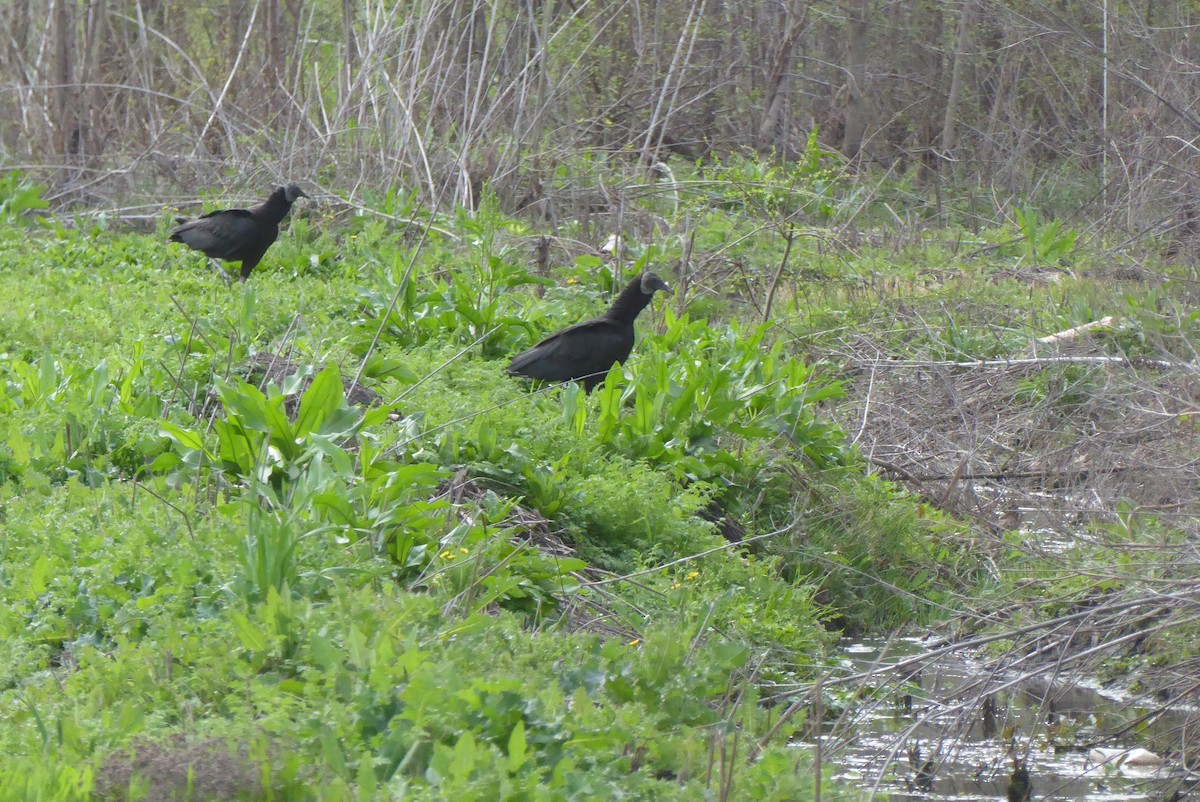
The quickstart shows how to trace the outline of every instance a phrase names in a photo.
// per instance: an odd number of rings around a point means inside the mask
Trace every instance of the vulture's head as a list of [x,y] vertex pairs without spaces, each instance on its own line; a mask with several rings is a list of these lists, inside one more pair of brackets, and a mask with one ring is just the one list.
[[669,285],[660,277],[652,271],[647,271],[642,274],[640,283],[641,291],[644,295],[652,295],[657,291],[662,291],[668,295],[673,295],[673,291]]
[[290,183],[282,188],[285,198],[288,203],[293,203],[299,198],[310,198],[296,183]]

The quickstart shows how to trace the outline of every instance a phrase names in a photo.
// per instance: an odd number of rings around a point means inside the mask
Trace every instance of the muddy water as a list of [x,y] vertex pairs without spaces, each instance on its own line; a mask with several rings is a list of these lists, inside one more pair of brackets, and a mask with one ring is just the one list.
[[[1048,685],[1029,683],[994,693],[989,704],[981,705],[971,684],[986,675],[983,665],[958,657],[898,682],[894,672],[884,673],[836,720],[827,720],[821,739],[824,762],[834,768],[833,778],[893,802],[990,802],[1004,800],[1013,766],[1013,750],[1027,762],[1033,785],[1032,799],[1080,802],[1155,801],[1170,797],[1178,782],[1178,767],[1097,766],[1089,761],[1085,744],[1100,742],[1103,747],[1155,748],[1154,735],[1179,726],[1180,720],[1160,721],[1123,740],[1104,741],[1104,733],[1116,731],[1143,711],[1081,683]],[[879,669],[922,651],[917,640],[847,642],[841,650],[843,667],[848,673]]]

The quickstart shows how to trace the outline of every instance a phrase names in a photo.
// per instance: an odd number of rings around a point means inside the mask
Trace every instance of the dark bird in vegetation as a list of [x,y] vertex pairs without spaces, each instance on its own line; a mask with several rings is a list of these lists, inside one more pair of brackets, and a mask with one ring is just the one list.
[[603,380],[614,363],[623,363],[631,353],[634,342],[634,321],[651,300],[656,291],[674,294],[668,284],[653,272],[648,271],[634,279],[623,289],[607,312],[599,317],[571,326],[549,337],[513,358],[508,368],[509,374],[550,382],[582,381],[588,393]]
[[931,759],[925,762],[917,772],[914,780],[914,784],[917,789],[928,792],[933,790],[933,783],[936,772],[935,762]]
[[933,759],[928,759],[922,764],[921,750],[919,740],[913,745],[908,747],[907,754],[909,762],[916,770],[914,777],[905,781],[910,791],[933,791],[933,783],[936,772],[936,766]]
[[274,190],[266,201],[249,209],[233,209],[210,212],[196,219],[177,218],[178,226],[170,232],[170,241],[182,243],[214,259],[230,262],[241,262],[240,278],[244,283],[278,235],[279,226],[297,199],[308,197],[297,184],[289,184]]
[[1033,790],[1030,774],[1025,765],[1017,765],[1011,775],[1007,791],[1008,802],[1030,802]]

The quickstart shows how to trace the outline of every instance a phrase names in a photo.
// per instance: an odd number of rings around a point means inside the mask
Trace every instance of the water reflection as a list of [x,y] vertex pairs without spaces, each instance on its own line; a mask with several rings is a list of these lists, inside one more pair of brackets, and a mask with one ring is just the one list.
[[[899,677],[885,667],[922,652],[919,640],[848,642],[842,650],[846,672],[883,671],[878,681],[862,690],[840,717],[827,718],[822,727],[822,755],[835,767],[834,778],[895,802],[998,802],[1027,799],[1072,802],[1107,802],[1169,799],[1176,782],[1166,782],[1167,768],[1089,764],[1085,745],[1102,740],[1104,733],[1113,732],[1142,712],[1103,696],[1094,688],[1027,683],[988,693],[988,688],[1005,685],[982,664],[963,657]],[[1109,747],[1148,746],[1154,735],[1155,726],[1140,731],[1138,743],[1103,743]],[[1179,725],[1178,720],[1160,724],[1160,731]]]

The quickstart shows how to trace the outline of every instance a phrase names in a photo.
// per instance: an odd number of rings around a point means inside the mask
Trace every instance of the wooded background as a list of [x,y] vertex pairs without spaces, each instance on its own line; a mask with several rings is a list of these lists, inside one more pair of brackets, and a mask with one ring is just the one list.
[[512,209],[570,204],[570,189],[601,184],[608,174],[658,160],[711,158],[744,149],[785,159],[795,155],[815,128],[823,145],[846,156],[848,169],[912,181],[917,189],[970,186],[1013,196],[1033,196],[1051,184],[1080,208],[1097,208],[1132,229],[1189,233],[1195,224],[1197,137],[1200,133],[1200,69],[1194,52],[1200,4],[1190,1],[1056,0],[1001,3],[988,0],[761,0],[617,0],[613,2],[518,0],[383,2],[376,0],[11,0],[0,7],[1,166],[32,171],[52,185],[54,200],[95,205],[192,194],[200,187],[246,184],[256,192],[282,178],[305,180],[348,194],[394,187],[440,206],[473,203],[486,180]]

